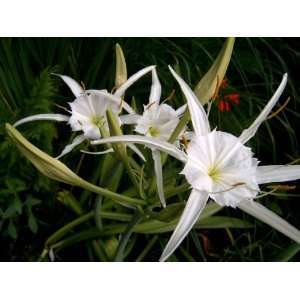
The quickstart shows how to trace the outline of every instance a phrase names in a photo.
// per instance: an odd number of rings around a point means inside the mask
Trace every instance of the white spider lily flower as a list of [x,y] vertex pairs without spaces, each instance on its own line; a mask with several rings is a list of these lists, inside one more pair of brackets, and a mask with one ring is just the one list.
[[[215,130],[211,131],[205,111],[193,92],[185,82],[176,73],[170,66],[171,71],[181,88],[187,101],[195,133],[187,149],[187,153],[173,149],[171,144],[155,142],[149,139],[145,140],[140,138],[122,137],[123,142],[130,142],[143,143],[148,146],[164,151],[185,163],[185,167],[182,172],[191,186],[192,190],[182,215],[174,231],[161,256],[160,261],[164,261],[172,254],[189,232],[199,217],[209,198],[224,206],[238,207],[247,213],[266,223],[293,240],[300,244],[300,231],[280,217],[262,205],[254,201],[259,191],[259,184],[275,182],[281,182],[300,179],[300,165],[287,166],[283,165],[258,166],[258,160],[254,158],[251,149],[244,145],[254,134],[276,104],[287,83],[287,73],[283,77],[282,82],[264,109],[250,127],[242,132],[240,136],[236,137],[228,133]],[[112,142],[109,138],[101,142]]]
[[[175,129],[179,122],[179,117],[184,111],[185,106],[175,110],[169,105],[162,103],[160,105],[161,91],[161,85],[155,68],[152,71],[152,85],[148,104],[144,107],[144,111],[142,115],[134,114],[125,115],[120,117],[123,124],[136,124],[135,129],[136,132],[145,136],[156,138],[162,141],[167,141]],[[154,167],[156,178],[157,189],[160,201],[163,207],[166,207],[163,185],[162,166],[160,152],[152,148],[152,156],[154,163]]]
[[[74,131],[83,131],[83,134],[76,137],[70,144],[66,146],[57,158],[59,158],[73,150],[74,148],[85,140],[93,140],[101,138],[101,133],[100,128],[108,131],[108,127],[106,117],[106,112],[109,108],[118,116],[123,107],[128,113],[134,113],[133,109],[121,98],[124,93],[130,86],[147,73],[154,69],[156,66],[150,66],[145,68],[144,68],[133,75],[112,94],[107,92],[106,90],[84,90],[78,82],[68,76],[56,74],[58,76],[66,83],[76,98],[73,102],[68,102],[72,111],[69,111],[71,115],[55,114],[40,114],[27,117],[17,121],[14,125],[15,127],[28,122],[44,120],[48,120],[60,122],[68,122],[73,132]],[[142,154],[131,144],[132,149],[137,152],[138,156]]]
[[136,124],[135,131],[143,135],[152,137],[157,138],[163,141],[167,141],[170,137],[179,122],[179,118],[184,111],[181,106],[178,110],[174,110],[170,105],[164,103],[160,104],[161,92],[161,85],[158,78],[157,73],[154,68],[152,71],[152,83],[151,90],[149,98],[149,102],[144,108],[143,115],[137,117],[134,123]]

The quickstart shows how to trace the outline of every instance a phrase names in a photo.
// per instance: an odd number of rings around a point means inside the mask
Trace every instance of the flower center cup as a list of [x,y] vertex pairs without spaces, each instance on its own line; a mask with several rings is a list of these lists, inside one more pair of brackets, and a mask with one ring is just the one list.
[[150,127],[149,130],[149,134],[153,137],[158,137],[160,134],[160,132],[158,128],[154,127]]
[[91,119],[92,123],[99,128],[102,128],[104,126],[105,122],[105,117],[103,116],[93,116]]
[[207,192],[211,198],[221,205],[236,207],[240,201],[253,199],[258,194],[259,188],[256,179],[256,170],[258,163],[257,159],[253,158],[253,154],[250,148],[245,146],[233,135],[223,132],[215,130],[206,135],[194,137],[187,149],[187,153],[188,157],[187,162],[182,172],[192,187],[198,190]]

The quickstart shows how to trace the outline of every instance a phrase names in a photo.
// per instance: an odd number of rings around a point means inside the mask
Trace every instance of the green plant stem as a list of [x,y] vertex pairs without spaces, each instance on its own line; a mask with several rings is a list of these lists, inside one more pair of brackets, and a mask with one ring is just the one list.
[[[71,230],[75,227],[91,219],[95,216],[95,212],[91,210],[91,212],[85,214],[67,224],[61,228],[49,237],[45,243],[46,247],[50,247],[48,246],[54,243],[61,238]],[[126,214],[117,213],[111,212],[106,212],[102,211],[98,214],[103,218],[121,221],[130,221],[131,216]]]
[[146,205],[146,201],[144,200],[133,198],[109,191],[109,190],[99,187],[88,182],[84,180],[82,180],[82,182],[80,184],[81,187],[95,193],[102,195],[111,199],[121,204],[127,204],[136,206],[137,205]]
[[[189,183],[186,182],[178,186],[170,188],[166,188],[165,191],[165,199],[171,198],[172,197],[178,194],[182,193],[191,189],[191,187]],[[149,199],[150,204],[151,203],[158,202],[159,200],[158,196],[156,196],[154,197]]]
[[99,260],[103,262],[107,262],[109,260],[105,251],[102,246],[97,240],[93,240],[92,243],[93,248],[95,253]]
[[[113,144],[113,148],[115,152],[118,156],[123,162],[128,174],[130,179],[134,186],[138,194],[139,194],[139,184],[132,168],[129,161],[125,145],[121,143]],[[110,131],[110,135],[112,136],[119,135],[117,136],[123,135],[123,133],[115,116],[113,112],[109,109],[108,108],[106,115],[107,115],[107,119]]]
[[96,226],[99,230],[100,231],[104,230],[103,229],[102,219],[100,213],[101,213],[102,205],[102,196],[100,195],[99,194],[96,200],[95,211],[94,209],[95,217],[95,222]]
[[144,258],[154,245],[158,239],[158,235],[155,235],[150,241],[144,249],[137,258],[136,261],[137,262],[141,262]]
[[142,220],[143,216],[139,211],[135,211],[137,212],[133,215],[132,219],[128,225],[120,241],[114,260],[115,262],[119,262],[123,261],[124,255],[124,251],[126,246],[133,231],[133,228]]

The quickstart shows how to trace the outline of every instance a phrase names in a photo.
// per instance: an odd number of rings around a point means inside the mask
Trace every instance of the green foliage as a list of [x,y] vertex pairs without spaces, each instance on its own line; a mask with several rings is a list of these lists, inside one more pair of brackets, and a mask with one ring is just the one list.
[[[26,61],[20,61],[21,65],[16,62],[16,51],[12,50],[12,40],[3,39],[1,42],[0,52],[2,56],[0,69],[3,75],[1,79],[0,126],[0,158],[2,163],[2,167],[0,171],[0,203],[3,213],[1,217],[1,232],[4,237],[7,235],[14,239],[18,237],[19,231],[24,232],[23,227],[27,227],[33,234],[38,232],[39,223],[35,216],[34,211],[42,201],[38,199],[51,192],[53,185],[47,178],[40,176],[37,172],[20,154],[7,138],[6,132],[4,132],[4,124],[7,122],[13,122],[27,115],[38,113],[43,113],[51,111],[57,90],[57,83],[51,74],[56,69],[47,67],[34,77],[31,70]],[[42,123],[38,126],[31,124],[25,127],[25,135],[36,144],[47,152],[52,153],[53,147],[53,142],[57,134],[56,128],[54,124]],[[24,216],[28,221],[22,226]],[[10,76],[4,74],[9,74],[14,73]],[[15,86],[18,81],[19,85]]]

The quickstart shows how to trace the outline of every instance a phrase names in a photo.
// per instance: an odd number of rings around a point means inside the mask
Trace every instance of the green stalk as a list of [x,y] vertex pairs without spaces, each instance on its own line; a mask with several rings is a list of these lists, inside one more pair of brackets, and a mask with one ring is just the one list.
[[[130,179],[134,186],[137,192],[138,194],[139,192],[139,185],[136,179],[135,173],[134,172],[130,164],[126,150],[126,146],[122,143],[118,143],[113,145],[114,151],[116,152],[123,162],[128,174]],[[123,135],[123,133],[114,114],[113,113],[109,108],[107,111],[107,118],[111,136],[119,136]]]
[[139,211],[135,211],[137,212],[133,215],[132,219],[128,225],[121,239],[118,247],[117,252],[114,259],[115,262],[119,262],[123,261],[124,255],[124,251],[126,246],[133,231],[133,228],[142,220],[143,216]]
[[186,126],[190,119],[190,114],[188,109],[187,107],[179,122],[169,139],[168,142],[170,143],[174,143],[180,133],[184,128]]
[[138,205],[146,205],[146,201],[144,200],[134,198],[122,195],[122,194],[115,193],[100,187],[94,185],[84,180],[83,179],[84,183],[79,185],[81,186],[81,187],[95,193],[102,195],[111,199],[121,204]]
[[144,249],[140,254],[136,260],[136,262],[141,262],[144,258],[154,245],[158,239],[158,235],[155,235],[150,241]]
[[102,246],[97,240],[93,240],[92,243],[93,248],[95,253],[99,260],[103,262],[107,262],[109,260],[105,251]]
[[[65,235],[71,230],[75,227],[95,217],[95,213],[96,212],[92,211],[90,212],[85,214],[76,219],[62,227],[49,237],[45,243],[46,247],[54,243]],[[116,213],[112,212],[106,212],[102,211],[98,214],[103,218],[106,219],[122,221],[126,221],[124,222],[130,221],[131,216],[127,214]]]

